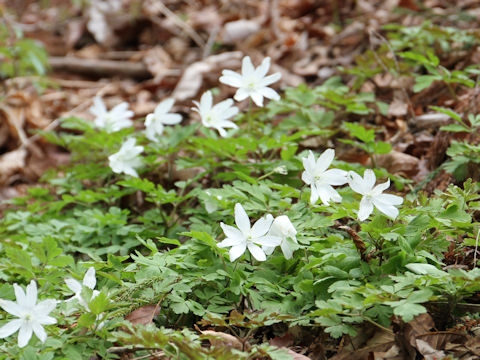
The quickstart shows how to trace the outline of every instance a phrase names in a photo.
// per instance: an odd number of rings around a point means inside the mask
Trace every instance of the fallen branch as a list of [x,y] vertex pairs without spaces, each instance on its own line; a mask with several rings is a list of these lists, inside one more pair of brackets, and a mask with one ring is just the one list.
[[152,75],[144,64],[140,62],[120,61],[89,59],[70,57],[49,57],[49,63],[53,71],[65,71],[87,75],[103,77],[108,76],[116,76],[129,77],[137,79],[147,79],[152,77]]

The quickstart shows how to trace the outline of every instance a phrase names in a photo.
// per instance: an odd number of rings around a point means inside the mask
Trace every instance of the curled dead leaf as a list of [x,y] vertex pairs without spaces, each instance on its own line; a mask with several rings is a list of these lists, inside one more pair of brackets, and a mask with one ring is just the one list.
[[225,24],[223,31],[223,43],[228,44],[232,44],[238,41],[242,41],[252,34],[253,34],[259,31],[261,27],[259,21],[254,19],[249,20],[245,19],[241,19],[236,21],[232,21]]
[[134,325],[139,324],[145,325],[149,324],[153,322],[153,318],[160,313],[160,307],[157,305],[147,305],[142,307],[135,310],[124,318],[129,321]]
[[383,167],[393,174],[398,174],[400,173],[404,174],[413,175],[417,173],[420,160],[417,157],[407,154],[393,150],[387,154],[377,155],[376,161],[378,166]]
[[25,161],[27,154],[26,149],[21,147],[15,150],[8,152],[4,154],[0,157],[0,184],[3,184],[8,178],[10,176],[15,172],[22,169],[25,165]]
[[201,331],[202,337],[208,340],[212,346],[217,347],[227,346],[228,347],[232,347],[238,350],[243,350],[243,345],[241,341],[232,335],[221,332],[211,331],[210,329],[205,331]]
[[203,60],[192,64],[186,68],[172,95],[177,101],[183,101],[196,96],[202,85],[204,73],[238,66],[238,65],[243,54],[239,51],[235,51],[233,52],[228,52],[210,56]]

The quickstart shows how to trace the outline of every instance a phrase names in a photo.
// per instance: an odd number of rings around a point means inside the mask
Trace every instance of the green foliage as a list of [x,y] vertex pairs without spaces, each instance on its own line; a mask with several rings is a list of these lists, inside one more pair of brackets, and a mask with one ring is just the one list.
[[0,23],[0,51],[0,77],[7,78],[18,76],[35,75],[44,75],[46,71],[48,60],[47,54],[43,47],[33,40],[24,38],[21,32],[10,28],[3,23]]
[[[181,359],[288,359],[288,353],[261,342],[265,329],[275,324],[320,326],[334,338],[357,333],[359,325],[365,322],[387,328],[394,317],[406,323],[426,311],[429,301],[446,300],[452,310],[479,290],[480,270],[443,269],[448,246],[473,246],[478,235],[479,184],[470,180],[429,197],[421,194],[408,194],[395,221],[376,211],[365,223],[357,220],[359,198],[348,186],[336,188],[344,199],[342,203],[310,204],[310,190],[301,179],[302,161],[310,149],[317,154],[338,141],[357,147],[373,157],[390,152],[392,145],[378,140],[370,117],[384,105],[371,93],[360,93],[356,85],[349,87],[337,76],[310,90],[306,85],[287,89],[283,98],[234,119],[240,128],[227,138],[220,138],[217,133],[196,124],[167,126],[158,144],[150,142],[144,134],[131,128],[111,133],[95,128],[90,122],[77,118],[63,119],[59,132],[42,134],[49,141],[71,152],[72,162],[57,171],[46,173],[38,187],[30,189],[25,197],[13,199],[0,222],[0,290],[2,299],[15,300],[13,283],[26,284],[32,279],[38,283],[40,299],[66,300],[74,295],[63,280],[70,278],[80,281],[92,265],[98,273],[95,290],[84,285],[78,296],[89,306],[83,308],[78,300],[59,303],[54,314],[59,324],[46,327],[49,336],[44,345],[34,336],[25,348],[18,348],[15,335],[0,343],[0,359],[81,359],[95,356],[107,359],[119,358],[112,346],[127,346],[136,357],[148,356],[148,348],[161,349],[164,355]],[[220,224],[234,225],[234,205],[239,202],[252,220],[268,214],[288,216],[296,230],[298,243],[290,242],[295,254],[287,260],[278,248],[263,262],[257,261],[247,252],[233,263],[229,261],[228,250],[217,246],[225,237]],[[417,91],[437,80],[469,86],[471,80],[441,67],[441,59],[430,45],[453,46],[445,31],[423,26],[421,35],[404,27],[389,30],[391,45],[401,60],[398,67],[390,61],[390,69],[400,76],[406,69],[426,70],[429,74],[417,74]],[[108,157],[117,151],[127,137],[134,137],[144,148],[144,163],[138,179],[111,171]],[[468,164],[478,164],[479,146],[455,140],[447,152],[453,159],[443,166],[461,179]],[[195,324],[223,328],[246,346],[241,350],[219,345],[205,347],[203,341],[213,336],[192,332]],[[475,134],[480,124],[479,115],[462,116],[449,109],[433,108],[457,120],[442,130]],[[147,326],[133,326],[124,316],[151,305],[157,310],[147,317]],[[407,181],[387,173],[384,169],[374,169],[379,182],[390,177],[402,186]],[[363,172],[363,165],[334,161],[334,168]],[[422,46],[415,51],[400,34]],[[351,138],[338,139],[340,124]],[[0,327],[7,323],[11,316],[1,312]],[[373,65],[363,79],[379,72]],[[467,34],[454,34],[475,42]],[[379,48],[379,57],[388,54]],[[367,53],[363,65],[369,66]]]

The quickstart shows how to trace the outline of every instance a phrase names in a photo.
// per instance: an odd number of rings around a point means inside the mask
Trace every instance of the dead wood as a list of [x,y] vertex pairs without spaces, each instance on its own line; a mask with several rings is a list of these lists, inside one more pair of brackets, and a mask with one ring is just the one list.
[[72,57],[49,57],[49,63],[53,71],[63,71],[67,72],[100,77],[113,76],[128,77],[138,79],[147,79],[153,77],[143,62],[120,61],[91,59],[87,59]]

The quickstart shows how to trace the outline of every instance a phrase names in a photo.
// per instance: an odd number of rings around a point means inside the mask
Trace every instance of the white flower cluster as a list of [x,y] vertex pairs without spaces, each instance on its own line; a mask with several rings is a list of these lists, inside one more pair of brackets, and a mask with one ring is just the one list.
[[[281,78],[281,73],[276,73],[266,77],[270,67],[270,58],[265,58],[259,67],[255,69],[249,56],[245,56],[242,62],[242,75],[229,70],[224,70],[219,81],[225,84],[239,88],[233,98],[239,102],[249,97],[259,106],[263,106],[263,97],[277,100],[281,97],[268,86],[277,81]],[[226,129],[238,129],[237,125],[229,119],[238,114],[239,110],[234,104],[233,99],[227,99],[214,105],[212,91],[207,91],[200,97],[200,102],[194,101],[195,106],[191,109],[200,114],[202,124],[206,127],[216,129],[222,137],[227,137]],[[135,114],[128,109],[128,103],[123,102],[115,106],[109,111],[100,97],[94,97],[94,104],[89,111],[95,116],[94,121],[96,126],[110,133],[133,126],[132,118]],[[157,105],[153,113],[147,115],[145,121],[145,134],[148,139],[154,142],[159,142],[160,137],[163,133],[165,125],[174,125],[182,122],[182,115],[170,112],[174,104],[174,99],[168,98]],[[137,145],[135,138],[129,138],[122,145],[118,152],[109,156],[109,164],[113,172],[126,174],[131,176],[138,177],[137,168],[141,167],[143,162],[139,156],[143,151],[145,147]]]
[[238,228],[222,223],[220,224],[224,232],[227,237],[217,245],[221,248],[226,247],[232,247],[229,251],[230,261],[234,261],[241,256],[245,252],[247,248],[254,258],[259,261],[266,261],[266,255],[271,254],[276,246],[280,245],[284,255],[287,259],[291,258],[293,253],[288,238],[297,243],[296,236],[296,231],[289,218],[285,214],[274,219],[272,215],[268,214],[256,221],[252,227],[250,224],[250,220],[242,205],[238,203],[235,206],[235,223]]
[[[25,292],[17,283],[13,285],[16,298],[16,302],[8,300],[0,299],[0,307],[10,314],[17,318],[0,327],[0,338],[6,338],[18,331],[18,346],[21,348],[26,346],[34,333],[43,344],[46,341],[47,335],[43,325],[52,325],[57,323],[57,320],[49,315],[60,301],[53,299],[47,299],[37,303],[38,297],[37,284],[33,279],[27,287]],[[76,280],[69,278],[65,279],[66,286],[74,292],[74,296],[65,302],[76,300],[86,311],[90,311],[88,304],[81,295],[83,286],[93,290],[91,301],[100,293],[94,289],[96,284],[95,269],[90,266],[84,277],[82,284]]]
[[302,174],[302,179],[306,184],[311,186],[311,195],[310,200],[311,204],[315,204],[319,197],[324,205],[329,205],[329,201],[339,202],[343,199],[332,186],[343,185],[348,183],[353,190],[363,196],[361,200],[357,218],[362,221],[368,218],[373,211],[374,207],[387,216],[394,219],[398,216],[399,212],[395,206],[403,203],[403,198],[399,196],[390,194],[383,194],[383,192],[390,187],[390,180],[382,184],[375,186],[376,180],[374,172],[369,169],[365,170],[363,178],[354,171],[347,172],[343,170],[335,169],[326,170],[330,167],[335,154],[333,149],[326,149],[316,161],[311,150],[308,157],[302,159],[305,170]]

